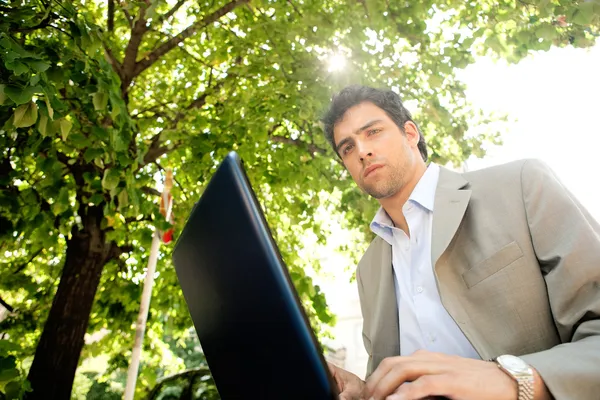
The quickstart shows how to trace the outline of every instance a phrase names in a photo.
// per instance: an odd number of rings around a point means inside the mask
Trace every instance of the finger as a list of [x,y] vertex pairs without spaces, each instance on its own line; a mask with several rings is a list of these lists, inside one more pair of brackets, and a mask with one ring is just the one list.
[[337,372],[337,367],[333,364],[329,362],[326,362],[329,370],[331,374],[331,375],[335,376]]
[[411,361],[409,362],[397,362],[394,366],[387,370],[385,375],[378,377],[378,381],[369,379],[367,385],[366,394],[376,399],[382,399],[391,394],[402,385],[408,382],[414,381],[425,375],[439,374],[442,371],[437,363],[422,361]]
[[395,392],[386,398],[386,400],[414,400],[432,398],[436,398],[432,396],[450,396],[453,391],[452,385],[453,379],[448,375],[425,375],[412,382],[401,385]]
[[405,356],[387,357],[381,362],[376,370],[372,373],[370,378],[367,381],[367,385],[370,379],[375,382],[379,381],[381,377],[387,374],[389,370],[399,363],[413,362],[418,360],[423,361],[434,361],[442,364],[445,358],[449,358],[446,354],[431,352],[423,349],[415,351],[411,356]]
[[403,357],[399,356],[397,357],[390,357],[384,358],[376,369],[369,377],[366,381],[365,393],[370,395],[377,382],[378,382],[396,365],[403,362],[408,360],[410,357]]

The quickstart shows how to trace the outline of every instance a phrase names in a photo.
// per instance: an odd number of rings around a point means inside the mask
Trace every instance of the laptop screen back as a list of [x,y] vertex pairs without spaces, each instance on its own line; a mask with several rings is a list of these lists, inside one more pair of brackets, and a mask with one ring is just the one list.
[[173,259],[181,287],[208,363],[222,399],[337,399],[337,388],[330,375],[317,342],[299,300],[238,157],[235,153],[230,153],[218,169],[190,215],[174,251]]

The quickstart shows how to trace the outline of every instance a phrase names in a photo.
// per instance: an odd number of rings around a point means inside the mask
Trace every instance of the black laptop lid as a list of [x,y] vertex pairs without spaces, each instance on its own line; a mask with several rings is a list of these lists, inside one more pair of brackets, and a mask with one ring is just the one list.
[[208,363],[222,399],[295,399],[328,400],[337,399],[337,388],[330,375],[317,342],[266,223],[238,156],[232,151],[218,169],[191,214],[174,250],[173,259],[181,287]]

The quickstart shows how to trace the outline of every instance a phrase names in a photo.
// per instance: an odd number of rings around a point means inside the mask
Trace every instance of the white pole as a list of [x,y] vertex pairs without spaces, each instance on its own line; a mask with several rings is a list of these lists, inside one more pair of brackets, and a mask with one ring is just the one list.
[[137,319],[134,346],[132,352],[132,358],[128,370],[128,374],[124,397],[124,400],[133,400],[134,396],[139,366],[144,335],[152,289],[158,254],[160,243],[160,238],[157,230],[155,230],[152,243],[150,257],[148,263],[144,284],[139,314]]
[[[134,396],[138,373],[144,336],[152,290],[154,278],[161,240],[158,229],[155,229],[152,242],[150,256],[148,262],[139,312],[136,324],[136,330],[131,362],[128,369],[128,374],[124,396],[124,400],[133,400]],[[169,193],[172,186],[172,175],[168,170],[164,188],[162,195],[163,202],[166,206],[166,220],[169,221],[172,209],[172,198],[169,202]]]

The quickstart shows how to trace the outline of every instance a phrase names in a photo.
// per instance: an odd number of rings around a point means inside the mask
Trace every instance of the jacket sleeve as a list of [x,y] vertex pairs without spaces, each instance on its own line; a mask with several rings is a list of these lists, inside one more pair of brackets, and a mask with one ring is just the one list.
[[362,336],[365,349],[368,355],[368,359],[365,378],[366,379],[370,376],[373,371],[373,366],[372,347],[371,342],[369,338],[365,333],[366,331],[366,327],[369,323],[368,318],[370,314],[366,310],[365,300],[364,298],[365,296],[363,284],[360,274],[360,268],[357,268],[356,273],[356,277],[361,308],[361,312],[363,317],[363,323]]
[[524,205],[534,250],[544,277],[554,321],[562,344],[544,351],[521,357],[537,370],[555,399],[598,399],[600,395],[600,225],[594,219],[559,181],[550,169],[540,162],[531,160],[524,164],[521,173],[521,181]]

